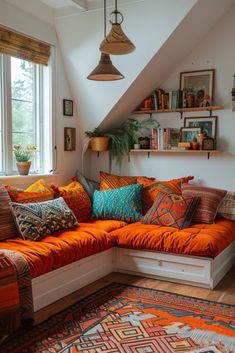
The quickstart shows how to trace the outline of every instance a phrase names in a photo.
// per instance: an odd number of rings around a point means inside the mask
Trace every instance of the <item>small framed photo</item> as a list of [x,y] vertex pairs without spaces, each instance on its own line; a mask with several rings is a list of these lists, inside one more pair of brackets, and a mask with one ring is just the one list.
[[216,139],[217,125],[217,116],[204,116],[202,117],[185,117],[184,122],[184,126],[187,127],[200,127],[202,131],[202,132],[206,133],[206,137],[210,137],[211,138]]
[[65,127],[64,130],[64,150],[67,151],[75,151],[76,149],[76,128]]
[[181,130],[181,142],[191,142],[195,139],[193,138],[197,138],[197,134],[201,132],[201,128],[199,127],[182,127]]
[[202,144],[202,149],[205,150],[214,150],[215,148],[215,141],[214,139],[210,137],[207,137],[203,139]]
[[73,101],[68,99],[63,99],[63,115],[66,116],[73,116]]
[[213,99],[214,81],[215,71],[213,68],[208,70],[203,70],[183,72],[180,73],[180,90],[183,90],[185,93],[185,98],[184,107],[197,107],[208,106],[212,105]]

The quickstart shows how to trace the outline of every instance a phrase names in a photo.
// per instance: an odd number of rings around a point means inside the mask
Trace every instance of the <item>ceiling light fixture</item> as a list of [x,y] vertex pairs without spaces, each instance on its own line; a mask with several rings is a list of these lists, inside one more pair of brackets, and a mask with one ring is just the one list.
[[121,25],[124,19],[124,17],[121,12],[120,13],[117,9],[117,0],[115,0],[115,9],[110,15],[110,21],[109,21],[112,25],[112,26],[111,30],[107,36],[106,35],[100,46],[100,51],[107,54],[118,55],[128,54],[134,51],[135,50],[135,46],[125,34],[122,29]]
[[[112,63],[109,54],[101,52],[101,57],[99,63],[95,69],[87,76],[87,79],[91,80],[100,81],[111,81],[123,79],[124,77],[115,67]],[[106,38],[106,0],[104,0],[104,38]]]

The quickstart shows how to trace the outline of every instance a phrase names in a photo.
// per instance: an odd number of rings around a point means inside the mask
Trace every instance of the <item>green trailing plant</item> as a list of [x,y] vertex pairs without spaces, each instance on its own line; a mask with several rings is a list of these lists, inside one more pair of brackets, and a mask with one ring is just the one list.
[[28,162],[31,158],[31,156],[37,152],[37,148],[33,144],[31,145],[27,145],[19,144],[13,146],[13,152],[15,156],[17,162]]
[[141,121],[134,119],[129,119],[123,123],[120,127],[108,130],[101,130],[98,128],[96,128],[92,131],[86,131],[85,133],[87,137],[91,138],[93,137],[106,136],[110,138],[109,147],[110,169],[112,161],[114,161],[120,166],[121,166],[124,155],[129,152],[129,151],[134,144],[138,142],[138,138],[144,135],[148,135],[152,132],[149,130],[153,127],[160,127],[158,121],[151,117],[145,119]]

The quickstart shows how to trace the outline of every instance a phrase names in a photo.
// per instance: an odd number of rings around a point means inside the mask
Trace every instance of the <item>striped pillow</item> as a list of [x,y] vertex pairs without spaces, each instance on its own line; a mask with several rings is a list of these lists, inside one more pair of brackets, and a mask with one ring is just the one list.
[[8,194],[8,193],[3,185],[0,185],[0,241],[6,240],[7,239],[12,238],[18,235],[15,225],[11,210],[10,204],[11,200]]
[[137,177],[126,176],[122,176],[114,175],[104,172],[101,171],[100,174],[100,186],[99,190],[103,191],[106,190],[114,189],[130,185],[138,183],[137,182]]
[[181,188],[183,197],[200,197],[200,201],[196,210],[193,217],[192,222],[197,223],[209,223],[207,224],[213,223],[216,216],[219,205],[222,200],[228,191],[214,188],[204,187],[200,185],[192,184],[182,184]]
[[228,192],[220,204],[218,210],[217,216],[227,219],[235,221],[235,192]]

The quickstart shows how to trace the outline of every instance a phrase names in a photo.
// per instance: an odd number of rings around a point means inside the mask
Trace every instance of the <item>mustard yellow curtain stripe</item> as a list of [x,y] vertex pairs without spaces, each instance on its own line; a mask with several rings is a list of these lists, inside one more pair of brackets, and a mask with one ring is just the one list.
[[6,29],[0,27],[0,52],[6,54],[25,60],[31,61],[37,64],[48,65],[48,61],[50,56],[50,46],[33,39],[24,36]]

